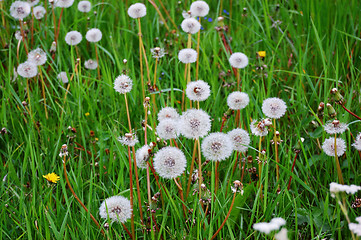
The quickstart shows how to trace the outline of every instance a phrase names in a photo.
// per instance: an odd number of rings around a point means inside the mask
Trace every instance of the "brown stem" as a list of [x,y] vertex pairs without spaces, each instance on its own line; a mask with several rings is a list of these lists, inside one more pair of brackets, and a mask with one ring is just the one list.
[[[130,187],[130,196],[131,208],[134,209],[133,206],[133,184],[132,167],[132,163],[131,159],[130,146],[128,146],[128,151],[129,169]],[[131,218],[131,224],[132,236],[135,236],[134,223],[134,213],[132,213]]]
[[21,20],[19,20],[20,26],[20,30],[22,38],[22,39],[26,53],[28,54],[28,50],[26,44],[24,30],[22,24],[23,26],[23,21]]
[[274,138],[275,150],[276,164],[277,162],[276,169],[276,174],[278,185],[278,190],[279,188],[279,164],[278,147],[278,143],[276,133],[276,121],[277,120],[273,119],[274,131]]
[[124,223],[121,223],[123,227],[127,233],[130,237],[132,239],[133,239],[132,235],[125,225]]
[[183,190],[180,181],[179,184],[176,178],[174,178],[174,181],[177,186],[179,190],[179,193],[181,197],[183,210],[184,217],[186,218],[186,214],[187,212],[185,204],[185,202],[183,194]]
[[[98,65],[97,67],[98,79],[100,82],[101,77],[100,72],[100,66],[98,53],[97,46],[98,45],[94,44],[95,47],[96,59]],[[77,54],[78,56],[78,51]],[[77,51],[77,48],[76,49]]]
[[168,18],[169,18],[172,23],[175,30],[177,30],[177,26],[174,21],[171,17],[169,13],[163,4],[161,0],[158,0],[160,3]]
[[141,198],[140,189],[138,173],[137,168],[135,153],[135,149],[133,145],[132,147],[133,157],[134,165],[135,179],[136,177],[137,194],[138,202],[140,214],[141,222],[144,223],[143,216],[142,207]]
[[290,188],[292,178],[292,174],[294,170],[296,160],[299,152],[297,151],[296,150],[296,154],[294,158],[293,164],[291,170],[291,174],[288,185],[287,190],[291,189]]
[[196,153],[197,144],[195,141],[193,151],[191,164],[189,177],[188,180],[187,190],[186,194],[186,198],[187,198],[190,190],[190,188],[192,177],[194,165]]
[[337,135],[335,133],[334,142],[335,155],[336,167],[338,176],[340,184],[344,184],[343,175],[342,177],[342,172],[339,161],[337,153],[337,147],[336,143],[337,139]]
[[151,0],[148,0],[148,2],[150,2],[153,6],[159,15],[164,24],[167,29],[168,33],[170,30],[166,22],[166,21],[163,16],[156,4]]
[[361,117],[357,116],[356,114],[352,112],[348,109],[342,104],[341,106],[350,114],[360,120],[361,120]]
[[54,42],[55,41],[57,43],[58,38],[60,30],[61,19],[63,14],[64,8],[62,8],[61,11],[58,21],[57,30],[55,38]]

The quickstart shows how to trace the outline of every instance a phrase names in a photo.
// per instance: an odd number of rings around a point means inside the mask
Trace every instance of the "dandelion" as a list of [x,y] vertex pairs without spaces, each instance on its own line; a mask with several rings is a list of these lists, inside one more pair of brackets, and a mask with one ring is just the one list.
[[214,161],[220,161],[224,160],[230,156],[232,156],[231,155],[233,151],[233,145],[232,141],[228,135],[224,133],[220,132],[216,133],[212,133],[203,139],[201,147],[203,155],[208,159]]
[[237,128],[227,133],[233,143],[234,149],[235,150],[241,152],[246,152],[248,148],[248,145],[250,145],[250,137],[247,131],[244,130],[239,128]]
[[201,26],[199,22],[196,19],[192,18],[187,18],[183,20],[181,24],[181,27],[183,31],[189,34],[194,34],[198,32],[200,30]]
[[158,113],[158,121],[161,121],[167,119],[171,119],[176,120],[180,117],[176,109],[175,109],[171,107],[163,107]]
[[188,48],[187,48],[179,51],[178,55],[178,59],[183,63],[187,64],[188,63],[192,63],[196,61],[197,59],[197,53],[194,49]]
[[355,220],[359,223],[349,223],[349,225],[348,225],[351,232],[352,232],[358,236],[361,237],[361,216],[357,217]]
[[146,6],[144,4],[140,3],[134,3],[136,4],[132,4],[128,9],[128,14],[130,17],[135,19],[144,17],[146,14]]
[[93,29],[88,30],[86,34],[86,39],[90,42],[97,42],[101,40],[102,38],[102,33],[99,29],[95,28],[91,28]]
[[115,79],[114,84],[114,89],[121,94],[124,94],[130,92],[132,88],[133,82],[132,84],[132,79],[126,75],[122,74]]
[[179,149],[175,147],[165,147],[161,149],[155,154],[153,161],[154,167],[156,171],[161,177],[170,179],[175,178],[179,176],[185,171],[186,165],[186,158],[183,152]]
[[92,70],[97,69],[98,65],[98,62],[95,60],[90,59],[86,61],[85,60],[84,66],[86,69],[90,69]]
[[113,196],[104,200],[99,208],[99,214],[101,218],[106,219],[109,217],[113,222],[119,222],[123,223],[127,221],[131,217],[132,213],[132,210],[130,201],[126,198],[122,196]]
[[153,58],[158,59],[163,57],[166,53],[164,49],[165,48],[156,47],[155,48],[151,48],[151,53]]
[[60,180],[60,178],[57,174],[53,173],[50,173],[46,175],[43,175],[43,179],[44,178],[48,181],[52,183],[58,183],[56,182]]
[[131,133],[126,133],[125,136],[120,137],[119,136],[117,140],[122,144],[128,146],[132,147],[136,145],[135,144],[139,142],[136,135]]
[[277,230],[282,226],[286,224],[286,221],[282,218],[273,218],[269,223],[267,222],[263,222],[257,223],[253,225],[253,229],[254,229],[263,233],[269,234],[271,232]]
[[194,109],[189,109],[183,113],[180,119],[179,126],[180,133],[185,137],[187,138],[191,138],[195,139],[207,135],[210,130],[211,126],[210,116],[204,111],[199,109],[200,110]]
[[237,110],[239,110],[245,108],[249,103],[249,98],[248,94],[243,92],[236,91],[229,94],[229,96],[227,98],[227,105],[228,105],[230,109]]
[[80,12],[84,12],[85,13],[90,11],[91,9],[91,3],[88,1],[80,1],[78,4],[78,9]]
[[22,36],[20,31],[16,31],[15,34],[15,38],[19,41],[23,40],[22,39]]
[[28,53],[28,62],[29,62],[35,65],[44,65],[46,63],[47,57],[45,51],[40,48],[38,48],[33,50]]
[[39,0],[27,0],[27,1],[30,5],[32,7],[38,4],[39,2]]
[[67,82],[68,84],[69,80],[66,72],[60,72],[57,76],[58,79],[62,81],[62,83],[66,84]]
[[358,133],[355,139],[355,141],[352,145],[356,150],[361,151],[361,132],[359,133]]
[[286,228],[282,228],[278,233],[274,235],[275,239],[278,240],[288,240],[288,235],[287,237],[288,230]]
[[74,2],[74,0],[55,0],[55,6],[57,7],[64,8],[68,8],[72,6]]
[[262,106],[262,110],[265,115],[270,118],[278,119],[284,115],[286,111],[287,107],[285,102],[282,99],[274,97],[275,98],[269,98],[264,100]]
[[262,58],[266,57],[266,51],[258,51],[257,54],[260,58]]
[[35,18],[39,20],[43,18],[44,17],[46,13],[46,9],[42,6],[37,6],[33,8],[33,13]]
[[328,134],[332,134],[343,133],[347,128],[347,124],[345,123],[343,123],[338,120],[333,120],[331,123],[331,121],[324,125],[324,129]]
[[229,61],[232,67],[237,68],[245,68],[248,64],[249,61],[247,56],[244,54],[239,52],[235,52],[237,53],[234,53],[230,56]]
[[190,11],[193,16],[205,17],[209,12],[209,8],[208,4],[204,1],[196,1],[192,3],[190,7]]
[[29,15],[31,11],[31,7],[29,3],[28,2],[20,1],[16,1],[12,3],[10,7],[10,15],[14,18],[20,20],[24,19],[25,18]]
[[141,168],[142,169],[146,169],[147,167],[147,163],[150,157],[150,155],[149,153],[151,149],[149,146],[150,145],[144,145],[143,147],[139,148],[136,152],[136,159],[137,167]]
[[179,133],[178,126],[178,121],[173,119],[166,119],[161,121],[160,122],[156,129],[157,132],[159,137],[166,140],[171,139],[173,139],[177,137]]
[[182,15],[184,19],[185,17],[185,19],[194,17],[194,15],[193,17],[190,11],[187,11],[183,10]]
[[251,131],[253,135],[258,136],[266,136],[268,133],[268,126],[269,126],[273,123],[268,119],[263,119],[259,121],[257,120],[253,120],[250,125]]
[[340,192],[346,192],[348,194],[352,194],[352,195],[361,190],[361,186],[353,185],[345,185],[339,184],[335,182],[331,182],[333,183],[330,183],[330,192],[332,197],[333,197]]
[[[331,138],[327,138],[322,145],[322,148],[326,155],[335,157],[335,140],[332,136]],[[345,152],[346,148],[346,144],[344,140],[340,138],[337,138],[336,140],[336,144],[337,156],[342,156]]]
[[188,98],[193,101],[205,101],[210,95],[210,85],[202,80],[197,80],[199,81],[190,82],[187,84],[186,93]]
[[27,61],[21,64],[17,67],[17,73],[21,76],[25,78],[31,78],[36,76],[38,72],[37,67],[36,65],[30,62]]
[[78,45],[82,40],[82,36],[80,32],[76,31],[71,31],[67,33],[65,37],[65,41],[67,44],[72,46],[73,45]]

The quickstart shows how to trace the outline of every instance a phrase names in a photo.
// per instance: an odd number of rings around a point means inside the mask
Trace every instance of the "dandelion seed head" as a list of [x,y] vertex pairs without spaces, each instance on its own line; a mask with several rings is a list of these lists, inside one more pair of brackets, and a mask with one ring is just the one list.
[[126,135],[117,138],[118,141],[123,145],[132,147],[136,145],[135,144],[139,142],[137,136],[135,134],[129,133],[124,134]]
[[37,70],[37,66],[34,64],[28,61],[25,62],[20,64],[19,65],[17,68],[17,73],[21,76],[25,78],[31,78],[36,76],[38,72]]
[[230,157],[233,151],[233,143],[229,136],[227,134],[220,132],[216,132],[218,133],[212,133],[205,137],[202,142],[201,147],[202,152],[206,159],[214,161],[220,161],[224,160],[229,157]]
[[198,80],[196,81],[187,83],[186,94],[189,99],[193,101],[205,101],[210,95],[210,88],[209,84],[202,80]]
[[146,169],[147,167],[147,163],[150,157],[149,151],[152,149],[148,146],[150,145],[144,145],[136,151],[136,157],[137,167],[142,169]]
[[173,119],[165,119],[161,121],[160,121],[156,129],[157,132],[159,137],[166,140],[171,139],[177,138],[177,137],[179,133],[178,127],[179,129],[178,121]]
[[90,69],[92,70],[97,69],[98,66],[98,62],[95,60],[90,59],[84,62],[84,66],[86,69]]
[[74,0],[55,0],[54,3],[55,1],[55,6],[57,7],[64,8],[68,8],[72,6],[74,2]]
[[263,120],[257,121],[259,120],[253,120],[250,125],[251,131],[253,135],[258,136],[266,136],[268,133],[268,129],[267,125],[268,121],[266,123],[265,120]]
[[193,16],[205,17],[209,12],[209,5],[204,1],[196,1],[192,3],[190,7],[190,11]]
[[340,192],[346,192],[348,194],[352,194],[352,195],[361,190],[361,186],[353,185],[344,185],[336,183],[337,182],[334,182],[330,183],[330,192],[332,197],[335,197],[335,193],[336,194]]
[[355,220],[359,223],[349,223],[349,225],[348,225],[351,232],[352,232],[358,236],[361,237],[361,216],[358,217],[357,216]]
[[107,219],[109,215],[109,218],[114,222],[119,222],[123,223],[127,221],[131,217],[132,213],[132,210],[130,201],[126,198],[122,196],[112,196],[112,197],[105,199],[102,203],[99,209],[100,218]]
[[23,40],[22,39],[22,36],[20,31],[16,31],[15,36],[15,38],[19,41]]
[[144,4],[140,3],[134,3],[136,4],[132,4],[128,9],[128,14],[130,17],[135,19],[144,17],[145,16],[147,12],[146,11],[146,6]]
[[245,68],[247,66],[249,62],[248,58],[245,54],[240,52],[235,52],[237,53],[234,53],[230,56],[229,61],[232,67],[237,68]]
[[78,4],[78,10],[81,12],[89,12],[91,9],[91,3],[88,1],[80,1]]
[[253,229],[254,229],[260,232],[267,234],[271,233],[273,231],[277,230],[282,226],[286,224],[286,221],[282,218],[273,218],[269,223],[267,222],[262,222],[253,224]]
[[47,57],[45,51],[40,48],[38,48],[33,50],[28,53],[28,60],[29,62],[34,64],[38,66],[40,65],[44,65],[46,63]]
[[250,145],[250,137],[247,131],[244,130],[239,128],[237,128],[227,133],[233,144],[234,148],[234,150],[241,152],[246,152],[248,148],[248,145]]
[[114,88],[118,93],[123,94],[130,92],[132,88],[133,84],[132,80],[129,76],[122,74],[116,78],[114,82]]
[[58,79],[62,81],[62,83],[66,84],[67,82],[68,84],[69,80],[66,72],[60,72],[57,76]]
[[178,58],[181,62],[186,64],[187,63],[192,63],[196,61],[197,59],[197,53],[194,49],[188,48],[180,50],[178,54]]
[[180,118],[179,127],[180,132],[183,136],[187,138],[191,138],[195,139],[207,135],[211,128],[211,124],[210,117],[206,112],[200,109],[190,109],[186,111],[185,111]]
[[192,18],[187,18],[183,20],[181,24],[181,27],[183,31],[190,34],[194,34],[198,32],[200,30],[201,26],[199,22],[196,19]]
[[180,116],[179,115],[176,109],[171,107],[163,107],[158,113],[158,121],[163,121],[161,120],[169,119],[178,120]]
[[243,92],[235,91],[228,95],[227,100],[227,104],[231,110],[239,110],[245,108],[249,103],[249,98],[248,94]]
[[324,130],[329,134],[333,134],[342,133],[347,129],[347,124],[345,123],[343,123],[338,120],[328,121],[324,126]]
[[361,151],[361,132],[359,133],[358,133],[355,139],[355,141],[352,145],[356,150]]
[[270,118],[278,119],[282,117],[285,113],[287,108],[286,104],[283,100],[279,98],[274,97],[272,98],[268,98],[264,100],[262,106],[262,110],[265,115]]
[[[326,155],[330,156],[335,157],[335,139],[332,137],[325,139],[324,143],[322,144],[322,148]],[[342,156],[345,152],[346,148],[346,144],[344,140],[340,138],[337,138],[336,140],[336,144],[337,156]]]
[[39,20],[40,19],[41,19],[45,16],[46,10],[43,6],[37,6],[33,8],[33,13],[35,18]]
[[159,175],[164,178],[170,179],[175,178],[179,176],[185,171],[186,165],[186,158],[183,152],[179,149],[175,147],[164,147],[158,151],[154,156],[153,162],[154,168]]
[[78,45],[82,40],[82,36],[80,32],[76,31],[71,31],[67,33],[65,37],[65,41],[67,44],[72,46],[73,45]]
[[13,18],[22,20],[23,19],[27,17],[30,13],[31,11],[31,7],[29,3],[28,2],[20,1],[16,1],[12,3],[10,7],[10,14]]
[[39,2],[39,0],[27,0],[27,3],[29,3],[31,7],[32,7],[38,4]]
[[156,47],[155,48],[151,48],[151,53],[153,58],[158,59],[163,58],[166,53],[164,49],[165,48]]
[[274,236],[276,240],[288,240],[288,230],[286,228],[282,228],[279,232],[274,235]]
[[86,37],[87,41],[92,42],[99,42],[102,38],[102,33],[99,29],[95,28],[91,28],[93,29],[88,30],[86,34]]

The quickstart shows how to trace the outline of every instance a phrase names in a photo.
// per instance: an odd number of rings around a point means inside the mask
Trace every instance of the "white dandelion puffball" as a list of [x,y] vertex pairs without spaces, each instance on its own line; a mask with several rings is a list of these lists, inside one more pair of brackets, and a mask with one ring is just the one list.
[[91,3],[88,1],[80,1],[78,4],[78,9],[80,12],[84,12],[85,13],[90,11],[91,9]]
[[131,78],[129,76],[122,74],[116,78],[114,82],[114,88],[118,93],[123,94],[130,92],[132,88],[133,83]]
[[19,41],[23,40],[22,39],[22,36],[20,31],[16,31],[15,34],[15,38]]
[[355,139],[355,141],[352,145],[356,150],[361,151],[361,132],[359,133],[358,133]]
[[117,140],[123,145],[132,147],[136,145],[135,144],[139,142],[136,135],[130,133],[126,133],[128,134],[125,134],[125,136],[118,137]]
[[21,64],[17,67],[17,73],[21,76],[25,78],[31,78],[36,76],[38,72],[37,67],[36,65],[30,62],[27,61]]
[[249,98],[248,94],[243,92],[235,91],[228,95],[227,100],[227,104],[231,110],[239,110],[245,108],[249,103]]
[[278,233],[274,235],[275,239],[278,240],[288,240],[288,230],[286,228],[282,228]]
[[183,136],[187,138],[191,138],[195,139],[207,135],[211,128],[211,123],[210,116],[204,111],[200,109],[199,110],[195,109],[190,109],[186,111],[185,111],[180,118],[179,127],[180,132]]
[[332,134],[343,133],[347,128],[347,124],[345,123],[343,123],[337,120],[332,121],[328,122],[324,125],[324,129],[328,134]]
[[249,62],[248,57],[243,53],[238,52],[234,53],[230,56],[229,61],[232,67],[242,69],[240,68],[245,68],[248,64]]
[[181,27],[183,31],[190,34],[194,34],[198,32],[200,30],[201,26],[201,25],[196,19],[192,18],[187,18],[183,20],[181,24]]
[[86,39],[90,42],[99,42],[102,38],[102,33],[99,29],[95,28],[91,28],[93,29],[88,30],[86,34]]
[[40,19],[41,19],[45,16],[46,10],[43,6],[37,6],[33,8],[33,13],[35,18],[39,20]]
[[140,3],[134,3],[136,4],[132,4],[128,9],[128,14],[130,17],[135,19],[144,17],[146,14],[146,6],[144,4]]
[[28,2],[20,1],[16,1],[12,3],[10,7],[10,14],[13,18],[22,20],[23,19],[27,17],[30,13],[31,11],[31,7],[29,3]]
[[350,231],[351,231],[358,236],[361,237],[361,216],[358,217],[357,216],[355,220],[359,223],[349,223],[349,226],[348,224]]
[[179,124],[177,120],[171,119],[167,119],[160,121],[156,129],[157,132],[159,137],[166,140],[171,139],[177,138],[177,137],[179,133],[178,127],[179,129]]
[[34,64],[38,66],[40,65],[44,65],[46,62],[47,58],[46,53],[40,48],[38,48],[33,50],[28,53],[28,60],[29,62]]
[[73,46],[74,45],[78,45],[82,40],[82,36],[80,32],[76,31],[71,31],[67,33],[65,37],[65,42],[69,45]]
[[69,80],[66,72],[60,72],[57,76],[58,79],[62,81],[62,83],[66,84],[67,82],[68,84]]
[[255,223],[252,228],[260,232],[268,234],[272,232],[273,231],[277,230],[282,226],[286,224],[286,221],[282,218],[274,218],[268,223],[269,222],[265,222]]
[[[322,145],[322,148],[326,155],[335,157],[335,140],[333,137],[329,137],[331,138],[326,139]],[[337,156],[342,156],[345,152],[346,148],[346,144],[344,140],[340,138],[337,138],[336,140],[336,144]]]
[[209,8],[208,4],[204,1],[196,1],[192,3],[190,7],[190,11],[193,16],[205,17],[209,12]]
[[136,162],[138,168],[145,169],[147,168],[147,161],[148,163],[150,156],[148,151],[152,149],[148,146],[150,145],[144,145],[143,147],[139,148],[136,152]]
[[202,142],[201,147],[202,152],[206,159],[214,161],[220,161],[224,160],[229,157],[230,157],[233,151],[233,145],[232,141],[228,135],[224,133],[220,132],[216,132],[218,133],[212,133],[205,137]]
[[175,147],[164,147],[158,151],[154,156],[153,161],[154,168],[159,175],[160,176],[164,178],[171,179],[175,178],[179,176],[185,171],[186,165],[186,158],[183,152],[179,149]]
[[55,0],[55,6],[57,7],[64,8],[68,8],[72,6],[74,2],[74,0]]
[[334,182],[330,183],[330,192],[332,197],[335,197],[335,193],[336,194],[340,192],[346,192],[348,194],[352,194],[352,195],[361,190],[361,186],[351,185],[344,185],[336,183],[337,182]]
[[86,69],[90,69],[92,70],[97,69],[98,66],[98,62],[95,60],[90,59],[84,62],[84,66]]
[[186,94],[189,99],[193,101],[205,101],[210,95],[210,85],[202,80],[196,80],[198,81],[190,82],[187,84],[186,93]]
[[178,59],[183,63],[187,64],[188,63],[192,63],[196,61],[197,59],[197,53],[194,49],[188,48],[187,48],[179,51],[178,55]]
[[178,120],[180,116],[179,115],[176,109],[171,107],[163,107],[158,113],[158,121],[163,121],[161,120],[169,119]]
[[132,210],[130,201],[126,198],[122,196],[113,196],[104,200],[99,208],[99,214],[101,218],[106,219],[109,217],[113,222],[119,222],[123,223],[127,221],[131,217],[132,213]]
[[27,0],[27,1],[30,5],[32,7],[38,4],[39,2],[39,0]]
[[257,120],[253,120],[250,125],[251,131],[253,135],[258,136],[266,136],[268,133],[268,128],[265,124],[263,120],[259,121]]
[[263,101],[262,107],[262,111],[267,117],[277,119],[281,118],[285,113],[287,108],[286,104],[283,100],[279,98],[274,97],[272,98],[268,98]]
[[234,149],[235,150],[241,152],[246,152],[250,143],[250,137],[247,131],[244,130],[239,128],[237,128],[227,133],[233,143]]

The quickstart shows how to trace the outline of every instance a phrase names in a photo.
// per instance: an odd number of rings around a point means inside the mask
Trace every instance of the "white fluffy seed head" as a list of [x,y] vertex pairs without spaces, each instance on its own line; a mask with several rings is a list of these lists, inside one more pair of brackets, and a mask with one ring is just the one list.
[[55,0],[55,6],[57,7],[64,8],[68,8],[72,6],[74,2],[74,0]]
[[349,223],[349,225],[348,225],[351,232],[352,232],[358,236],[360,236],[361,238],[361,216],[358,217],[357,216],[355,220],[359,223]]
[[183,152],[177,148],[175,147],[165,147],[161,149],[154,155],[153,163],[154,167],[154,168],[159,175],[164,178],[170,179],[175,178],[179,176],[185,171],[186,165],[186,158]]
[[69,80],[66,72],[60,72],[57,76],[58,79],[62,81],[62,83],[66,84],[67,82],[68,84]]
[[80,32],[76,31],[71,31],[67,33],[65,37],[65,42],[69,45],[75,45],[79,44],[82,40],[82,36]]
[[224,160],[229,157],[230,157],[233,151],[233,145],[232,141],[228,135],[224,133],[220,132],[216,133],[212,133],[203,139],[201,146],[202,152],[205,158],[209,160],[216,161],[220,161]]
[[194,49],[188,48],[187,48],[179,51],[178,55],[178,59],[183,63],[187,64],[188,63],[192,63],[196,61],[197,59],[197,53]]
[[246,152],[250,143],[250,137],[247,131],[244,130],[239,128],[237,128],[227,133],[233,143],[234,149],[235,150],[241,152]]
[[92,70],[97,69],[98,65],[98,62],[95,60],[90,59],[86,61],[85,61],[84,65],[86,69],[90,69]]
[[46,62],[47,58],[46,53],[40,48],[38,48],[33,50],[28,53],[28,60],[29,62],[34,64],[38,66],[40,65],[44,65]]
[[150,157],[149,152],[150,148],[149,145],[144,145],[143,147],[139,148],[136,152],[136,157],[137,167],[142,169],[146,169],[147,167],[147,162],[148,162]]
[[15,38],[19,41],[23,40],[22,39],[22,36],[20,31],[16,31],[15,34]]
[[207,135],[211,128],[211,124],[210,117],[206,112],[200,109],[199,110],[195,109],[189,109],[183,113],[180,119],[179,126],[180,133],[185,137],[187,138],[191,138],[195,139]]
[[275,239],[278,240],[288,240],[288,230],[286,228],[282,228],[278,233],[274,235]]
[[106,219],[109,217],[113,222],[119,222],[123,223],[127,221],[131,217],[132,213],[131,203],[130,202],[127,198],[120,196],[112,196],[112,197],[105,199],[102,203],[99,209],[99,214],[101,218]]
[[[322,148],[326,155],[330,156],[335,157],[335,139],[332,137],[325,139],[324,143],[322,144]],[[340,138],[336,138],[336,146],[337,156],[342,156],[345,152],[346,148],[346,144],[344,140]]]
[[38,4],[39,2],[39,0],[27,0],[27,1],[30,5],[32,7]]
[[31,11],[31,7],[29,3],[28,2],[20,1],[16,1],[12,3],[10,7],[10,14],[13,18],[17,19],[21,19],[21,20],[25,18],[29,15]]
[[165,119],[161,121],[160,121],[156,129],[157,132],[159,137],[166,140],[171,139],[177,138],[177,137],[179,133],[179,125],[178,120],[172,119]]
[[273,231],[277,230],[282,226],[286,224],[286,221],[282,218],[274,218],[268,223],[269,222],[265,222],[255,223],[252,228],[260,232],[267,234],[271,233]]
[[40,19],[41,19],[45,16],[46,10],[43,6],[37,6],[33,8],[33,13],[35,18],[39,20]]
[[183,20],[181,24],[181,27],[183,31],[190,34],[194,34],[198,32],[200,30],[201,26],[199,22],[196,19],[192,18],[187,18]]
[[324,130],[329,134],[333,134],[342,133],[347,129],[347,124],[345,123],[340,122],[337,120],[333,120],[335,121],[331,121],[327,122],[324,126]]
[[355,139],[355,141],[352,145],[356,150],[361,151],[361,132],[359,133],[358,133]]
[[332,197],[335,197],[335,193],[336,194],[340,192],[346,192],[348,194],[354,194],[359,191],[361,190],[361,186],[351,185],[345,185],[339,184],[335,182],[331,182],[333,183],[330,183],[330,192]]
[[230,56],[229,61],[232,67],[237,68],[245,68],[247,66],[249,62],[248,58],[245,54],[240,52],[235,52],[237,53],[234,53]]
[[158,113],[158,121],[163,121],[161,120],[169,119],[178,120],[180,116],[179,115],[176,109],[175,109],[171,107],[163,107]]
[[265,122],[266,119],[264,119],[259,121],[257,120],[253,120],[250,125],[251,131],[253,135],[258,136],[266,136],[268,133],[268,127],[266,123]]
[[135,19],[144,17],[146,14],[146,6],[144,4],[140,3],[134,3],[136,4],[132,4],[128,9],[128,14],[130,17]]
[[195,101],[205,101],[210,95],[210,85],[202,80],[197,80],[199,81],[190,82],[187,84],[186,93],[187,96],[190,100]]
[[235,91],[228,95],[227,100],[227,104],[231,110],[239,110],[245,108],[249,103],[249,98],[248,94],[243,92]]
[[99,29],[95,28],[91,28],[93,29],[88,30],[86,34],[86,37],[87,41],[92,42],[99,42],[102,38],[102,33]]
[[89,12],[91,9],[91,3],[88,1],[80,1],[78,4],[78,10],[81,12]]
[[196,1],[192,3],[190,7],[190,11],[193,16],[197,16],[202,17],[206,16],[209,12],[209,8],[208,4],[204,1]]
[[129,133],[125,134],[125,136],[118,137],[117,140],[123,145],[132,147],[136,145],[135,144],[139,142],[136,135],[134,134]]
[[38,72],[37,70],[37,66],[34,64],[28,61],[25,62],[21,64],[17,67],[17,73],[21,76],[25,78],[31,78],[36,76]]
[[282,117],[285,113],[287,109],[286,103],[281,99],[280,98],[272,97],[274,98],[269,98],[264,100],[262,106],[262,110],[265,115],[270,118],[278,119]]
[[114,88],[118,93],[123,94],[130,92],[132,88],[133,82],[132,84],[132,80],[129,76],[122,74],[116,78],[114,82]]

